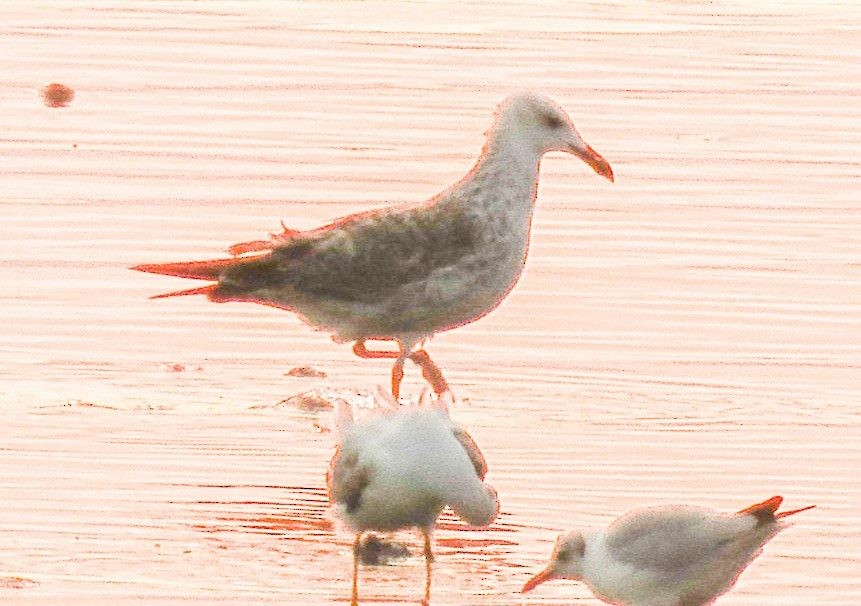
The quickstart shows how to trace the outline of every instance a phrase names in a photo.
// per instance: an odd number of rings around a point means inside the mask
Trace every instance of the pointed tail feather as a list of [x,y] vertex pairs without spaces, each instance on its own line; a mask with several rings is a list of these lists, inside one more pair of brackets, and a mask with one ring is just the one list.
[[738,514],[748,514],[753,515],[756,517],[773,516],[780,506],[784,498],[780,496],[774,496],[763,502],[752,505],[739,511]]
[[255,256],[189,262],[184,262],[157,264],[143,264],[130,268],[137,271],[194,279],[217,280],[224,269],[259,258]]
[[150,299],[157,299],[177,296],[200,295],[208,295],[217,288],[218,284],[211,284],[205,286],[179,291],[177,291],[151,296]]
[[782,496],[774,496],[761,503],[755,504],[738,512],[738,514],[749,514],[761,519],[771,519],[772,517],[778,519],[786,517],[814,508],[815,505],[808,506],[793,510],[781,512],[777,512],[783,500]]
[[805,511],[812,509],[816,507],[816,505],[812,505],[792,510],[781,512],[776,515],[777,518],[782,518],[786,517]]

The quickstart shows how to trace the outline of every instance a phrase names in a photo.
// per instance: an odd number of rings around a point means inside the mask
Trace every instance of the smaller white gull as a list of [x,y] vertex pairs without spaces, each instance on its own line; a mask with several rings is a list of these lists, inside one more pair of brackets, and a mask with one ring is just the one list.
[[782,519],[815,506],[777,513],[783,497],[775,496],[765,501],[730,514],[689,506],[661,506],[632,511],[615,520],[606,530],[574,531],[559,535],[549,566],[525,584],[522,591],[526,592],[551,579],[569,579],[583,581],[600,600],[620,606],[707,606],[732,588],[741,573],[761,552],[764,545],[788,525]]
[[380,388],[378,392],[376,414],[354,423],[350,406],[342,401],[338,403],[337,423],[341,438],[329,469],[327,480],[330,500],[337,505],[339,513],[356,533],[353,552],[352,604],[358,604],[358,566],[360,541],[364,532],[371,530],[386,532],[413,527],[419,528],[423,536],[426,571],[424,602],[429,602],[431,579],[431,529],[447,504],[461,519],[474,526],[487,526],[497,517],[499,506],[495,490],[483,482],[488,467],[481,453],[468,433],[449,418],[448,407],[454,400],[449,390],[433,400],[425,390],[417,406],[399,406],[392,396]]

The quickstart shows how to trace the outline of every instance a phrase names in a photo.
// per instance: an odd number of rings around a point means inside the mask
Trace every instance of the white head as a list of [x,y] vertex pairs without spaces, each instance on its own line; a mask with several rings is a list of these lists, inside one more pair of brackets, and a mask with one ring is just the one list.
[[574,154],[591,166],[598,173],[613,182],[613,172],[608,162],[582,139],[566,112],[548,97],[529,92],[512,94],[502,102],[497,111],[496,121],[490,132],[490,139],[513,137],[522,142],[527,142],[533,146],[532,151],[540,156],[549,151],[560,151]]
[[580,581],[582,573],[582,560],[585,554],[586,544],[583,534],[577,530],[559,535],[549,564],[545,569],[533,577],[523,586],[522,593],[530,591],[540,584],[549,580],[562,578]]

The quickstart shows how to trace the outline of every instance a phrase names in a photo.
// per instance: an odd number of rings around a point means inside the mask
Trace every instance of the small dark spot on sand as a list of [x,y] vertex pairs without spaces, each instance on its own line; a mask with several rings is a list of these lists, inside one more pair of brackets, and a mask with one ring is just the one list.
[[41,89],[42,98],[46,106],[54,108],[63,107],[67,106],[74,98],[75,94],[74,90],[69,87],[59,83],[52,83]]
[[327,373],[309,366],[302,366],[300,367],[295,367],[289,370],[286,374],[286,376],[308,378],[327,378]]
[[36,581],[22,577],[12,576],[7,576],[5,577],[0,577],[0,588],[15,589],[23,589],[39,585]]
[[332,410],[333,406],[332,402],[323,396],[316,390],[305,392],[291,396],[279,402],[279,406],[289,406],[298,408],[307,412],[319,412]]
[[99,404],[91,402],[78,399],[69,399],[64,405],[64,407],[75,408],[96,408],[110,410],[118,410],[118,408],[114,406]]

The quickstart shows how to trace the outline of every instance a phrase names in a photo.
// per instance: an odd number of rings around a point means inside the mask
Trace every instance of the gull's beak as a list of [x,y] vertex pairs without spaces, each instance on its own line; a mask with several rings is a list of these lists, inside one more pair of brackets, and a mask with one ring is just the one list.
[[596,173],[606,178],[613,183],[614,177],[612,169],[609,163],[599,154],[587,144],[583,143],[582,146],[576,145],[571,145],[570,152],[576,155],[593,168]]
[[539,573],[529,580],[522,588],[521,593],[525,593],[530,591],[539,585],[549,580],[556,578],[556,575],[553,569],[552,564]]

